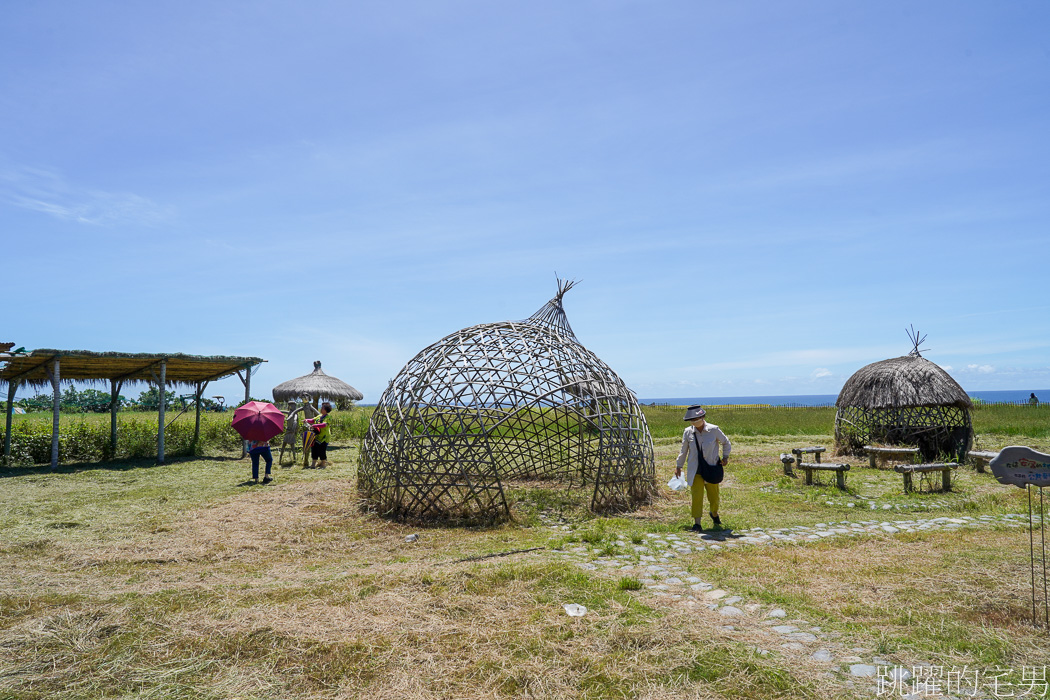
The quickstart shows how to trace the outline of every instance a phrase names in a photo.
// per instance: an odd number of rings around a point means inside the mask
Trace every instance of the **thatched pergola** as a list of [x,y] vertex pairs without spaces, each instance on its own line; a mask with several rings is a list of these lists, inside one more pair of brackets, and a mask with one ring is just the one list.
[[836,402],[835,435],[837,444],[855,453],[866,444],[879,443],[917,446],[924,460],[933,460],[944,454],[960,458],[972,446],[973,434],[970,413],[972,402],[960,385],[942,368],[921,356],[918,346],[921,341],[916,336],[913,340],[915,347],[908,355],[872,363],[860,369],[845,382]]
[[[16,392],[23,385],[39,388],[50,386],[53,392],[52,469],[58,464],[60,389],[60,382],[84,381],[90,383],[110,383],[111,447],[115,452],[117,435],[117,403],[122,386],[127,383],[144,382],[156,385],[162,398],[166,387],[179,385],[195,387],[196,421],[194,441],[198,440],[200,427],[200,400],[206,387],[210,382],[236,374],[245,386],[245,399],[249,399],[252,368],[266,361],[257,357],[202,356],[173,353],[163,354],[104,352],[76,350],[37,349],[30,353],[15,355],[5,354],[0,360],[4,365],[0,370],[0,384],[6,383],[8,388],[4,453],[5,464],[9,462],[13,405]],[[165,401],[161,399],[158,410],[158,463],[164,462]]]
[[275,402],[294,401],[306,395],[310,396],[314,407],[317,408],[320,401],[325,400],[340,402],[347,401],[359,401],[364,398],[362,393],[352,386],[334,377],[328,375],[322,370],[320,361],[315,361],[313,371],[309,374],[282,383],[273,388],[272,392]]
[[575,485],[593,484],[591,506],[594,511],[621,511],[635,508],[653,496],[655,476],[652,439],[636,398],[616,373],[576,339],[563,309],[562,297],[573,285],[559,281],[558,294],[528,319],[476,325],[453,333],[419,352],[392,380],[375,409],[362,448],[358,473],[359,494],[381,512],[401,519],[491,522],[510,517],[503,486],[503,479],[552,479]]

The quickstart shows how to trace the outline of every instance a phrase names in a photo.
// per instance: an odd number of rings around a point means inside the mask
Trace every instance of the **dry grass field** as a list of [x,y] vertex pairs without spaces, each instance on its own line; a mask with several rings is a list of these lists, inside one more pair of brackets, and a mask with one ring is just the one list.
[[[247,461],[222,451],[159,466],[133,461],[0,470],[0,698],[841,698],[877,696],[873,681],[849,673],[854,660],[963,669],[983,675],[1007,669],[1015,682],[1050,660],[1050,637],[1031,625],[1028,530],[1003,523],[1003,514],[1028,512],[1025,493],[961,467],[953,491],[942,495],[934,482],[907,496],[896,473],[855,460],[846,492],[784,476],[777,455],[795,446],[831,443],[828,433],[739,436],[723,490],[722,520],[735,531],[960,516],[987,519],[952,529],[868,533],[778,544],[698,549],[676,557],[674,565],[749,604],[741,617],[727,618],[697,597],[667,595],[619,569],[580,567],[582,562],[617,556],[631,566],[640,558],[632,547],[650,537],[689,537],[686,498],[663,490],[653,505],[620,518],[596,517],[586,511],[589,495],[532,483],[510,485],[515,522],[483,529],[412,526],[390,522],[360,507],[355,491],[356,439],[337,441],[330,470],[277,469],[273,485],[249,484]],[[782,644],[764,613],[776,607],[800,628],[813,629],[834,661],[815,658],[812,646]],[[656,437],[658,475],[667,482],[679,444],[675,437]],[[981,447],[992,448],[1018,441],[1046,451],[1048,441],[984,432]],[[1016,697],[1040,697],[1038,683],[1012,687]],[[587,615],[570,618],[562,607],[569,602],[587,606]]]

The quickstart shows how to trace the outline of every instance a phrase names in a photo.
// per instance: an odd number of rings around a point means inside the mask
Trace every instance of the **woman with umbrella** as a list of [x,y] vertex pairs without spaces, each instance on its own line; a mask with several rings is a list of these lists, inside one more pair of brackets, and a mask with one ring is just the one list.
[[270,439],[284,431],[285,415],[273,404],[263,402],[251,401],[239,407],[235,410],[231,425],[247,442],[252,463],[252,480],[257,484],[259,479],[259,459],[264,457],[266,464],[264,483],[271,483],[272,454],[269,445]]
[[265,473],[262,483],[265,484],[272,482],[271,470],[273,462],[270,446],[268,441],[248,441],[248,453],[251,459],[252,467],[252,479],[255,483],[259,483],[259,462],[261,456],[265,461]]

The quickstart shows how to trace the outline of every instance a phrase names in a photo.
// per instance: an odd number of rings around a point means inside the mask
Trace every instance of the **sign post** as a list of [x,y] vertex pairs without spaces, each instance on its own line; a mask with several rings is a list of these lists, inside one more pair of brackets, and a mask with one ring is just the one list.
[[[1005,447],[990,463],[991,471],[1000,483],[1015,485],[1026,490],[1028,494],[1029,510],[1030,557],[1032,589],[1032,605],[1033,625],[1039,625],[1037,610],[1037,560],[1042,570],[1042,590],[1043,626],[1050,630],[1050,602],[1048,602],[1048,584],[1046,550],[1046,509],[1044,495],[1044,489],[1050,485],[1050,455],[1022,446]],[[1035,513],[1033,505],[1033,492],[1038,489],[1038,515],[1040,535],[1038,550],[1038,557],[1034,533]]]

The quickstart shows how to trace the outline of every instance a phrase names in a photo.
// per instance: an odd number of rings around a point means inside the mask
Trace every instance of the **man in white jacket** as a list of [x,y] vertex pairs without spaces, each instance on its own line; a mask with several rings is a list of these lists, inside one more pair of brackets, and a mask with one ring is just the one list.
[[[684,420],[690,424],[684,431],[681,449],[677,459],[675,475],[681,476],[683,464],[688,464],[686,479],[691,491],[691,514],[694,520],[693,531],[702,531],[703,500],[705,491],[708,497],[713,525],[717,530],[722,528],[719,516],[719,484],[722,479],[722,467],[728,465],[731,448],[730,440],[717,425],[707,423],[705,419],[706,412],[699,404],[687,408]],[[719,461],[719,445],[722,445],[722,457]],[[702,473],[707,473],[709,481],[704,480]]]

